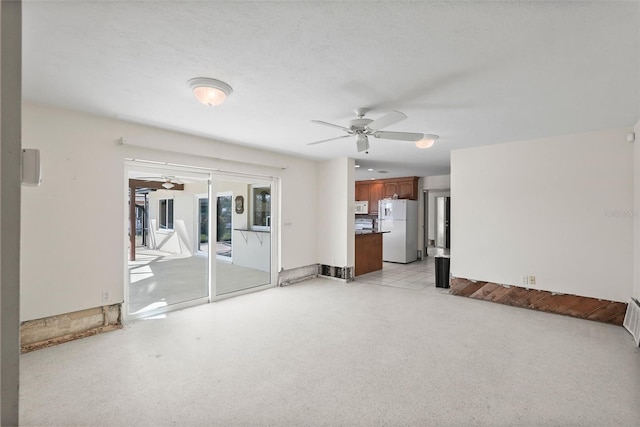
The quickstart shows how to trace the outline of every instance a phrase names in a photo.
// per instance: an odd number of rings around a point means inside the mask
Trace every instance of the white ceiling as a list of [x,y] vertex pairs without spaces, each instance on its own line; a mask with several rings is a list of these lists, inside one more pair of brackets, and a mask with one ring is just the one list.
[[[114,2],[28,1],[23,4],[23,96],[27,100],[178,130],[229,142],[279,151],[310,158],[355,157],[364,167],[357,171],[358,180],[372,175],[365,167],[388,170],[390,174],[373,176],[437,175],[449,173],[449,153],[453,149],[631,125],[640,119],[640,8],[638,2],[291,2],[182,2],[172,1]],[[346,126],[358,107],[370,107],[369,117],[375,119],[390,110],[403,111],[409,118],[384,130],[435,133],[441,138],[432,149],[419,150],[410,142],[372,139],[369,154],[356,152],[355,137],[310,146],[306,143],[342,135],[340,130],[311,123],[312,118]],[[235,92],[220,107],[206,107],[196,102],[186,83],[192,77],[212,77],[231,84]]]

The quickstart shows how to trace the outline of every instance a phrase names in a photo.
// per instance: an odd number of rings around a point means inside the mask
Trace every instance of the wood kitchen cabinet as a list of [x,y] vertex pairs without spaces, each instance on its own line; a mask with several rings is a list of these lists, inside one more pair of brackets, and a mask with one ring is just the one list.
[[370,183],[368,182],[356,182],[355,189],[355,200],[358,201],[369,201],[370,199]]
[[356,276],[374,271],[382,270],[383,266],[382,253],[382,245],[383,233],[369,233],[367,234],[356,234],[355,239],[355,270],[354,275]]
[[388,181],[390,182],[385,182],[383,183],[384,187],[383,198],[391,198],[396,194],[397,194],[399,199],[403,197],[400,197],[399,189],[399,185],[398,181]]
[[374,215],[378,215],[378,201],[385,197],[382,196],[383,190],[383,184],[378,182],[374,182],[370,184],[369,212],[369,214]]
[[397,190],[398,197],[402,199],[418,200],[418,177],[411,177],[407,178],[399,179],[397,183],[398,191]]
[[369,201],[369,215],[377,215],[378,211],[378,201],[385,198],[392,198],[395,194],[400,199],[418,200],[418,177],[404,177],[402,178],[395,178],[383,179],[372,181],[356,181],[355,186],[355,197],[357,201]]

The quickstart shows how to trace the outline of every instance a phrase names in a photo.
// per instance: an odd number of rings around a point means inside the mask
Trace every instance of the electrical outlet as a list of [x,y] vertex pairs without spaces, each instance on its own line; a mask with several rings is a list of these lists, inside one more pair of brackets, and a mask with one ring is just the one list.
[[110,292],[107,290],[103,290],[102,295],[102,302],[108,302],[110,299]]
[[536,277],[534,275],[530,275],[532,276],[529,276],[528,281],[529,279],[529,284],[535,285],[536,283]]
[[521,284],[524,285],[528,285],[529,283],[529,276],[521,276]]

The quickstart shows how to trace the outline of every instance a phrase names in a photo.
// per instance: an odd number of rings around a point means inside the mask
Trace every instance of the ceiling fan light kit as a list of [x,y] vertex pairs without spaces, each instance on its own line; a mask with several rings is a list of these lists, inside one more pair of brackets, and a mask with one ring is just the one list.
[[188,85],[193,92],[197,100],[206,105],[214,106],[222,104],[225,100],[233,91],[230,85],[219,80],[208,78],[201,78],[194,78],[188,81]]
[[358,134],[357,137],[357,148],[358,152],[362,152],[363,151],[367,154],[370,147],[370,146],[367,135],[362,134]]
[[435,143],[435,142],[439,137],[438,135],[430,134],[425,134],[422,139],[416,141],[416,147],[422,149],[426,149],[432,147]]
[[346,127],[318,120],[311,120],[315,123],[340,129],[348,134],[340,136],[310,143],[306,145],[313,145],[347,137],[354,136],[358,137],[356,143],[358,152],[363,152],[367,153],[370,147],[368,137],[372,136],[376,138],[392,140],[408,141],[415,142],[418,148],[427,148],[432,147],[438,137],[438,135],[407,132],[400,132],[382,131],[382,129],[394,124],[407,118],[406,114],[394,110],[375,120],[364,117],[368,110],[364,108],[354,110],[357,117],[349,122],[349,127]]
[[161,185],[166,189],[170,189],[174,187],[174,184],[169,181],[166,182]]

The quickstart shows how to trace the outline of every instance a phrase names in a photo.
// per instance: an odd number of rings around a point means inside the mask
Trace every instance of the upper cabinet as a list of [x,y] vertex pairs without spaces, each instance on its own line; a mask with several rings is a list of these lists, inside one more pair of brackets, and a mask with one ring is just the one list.
[[398,189],[397,193],[399,198],[404,199],[418,200],[418,177],[410,177],[408,178],[403,178],[398,180]]
[[357,201],[369,201],[369,214],[376,215],[378,212],[378,201],[385,198],[393,198],[395,194],[400,199],[405,199],[418,200],[418,177],[404,177],[402,178],[394,178],[363,181],[356,181],[355,186],[355,197]]
[[382,196],[383,192],[383,184],[378,182],[371,182],[370,185],[369,211],[371,215],[378,215],[378,201],[384,197]]
[[356,182],[355,191],[355,200],[358,201],[369,201],[370,199],[370,183],[368,182]]

